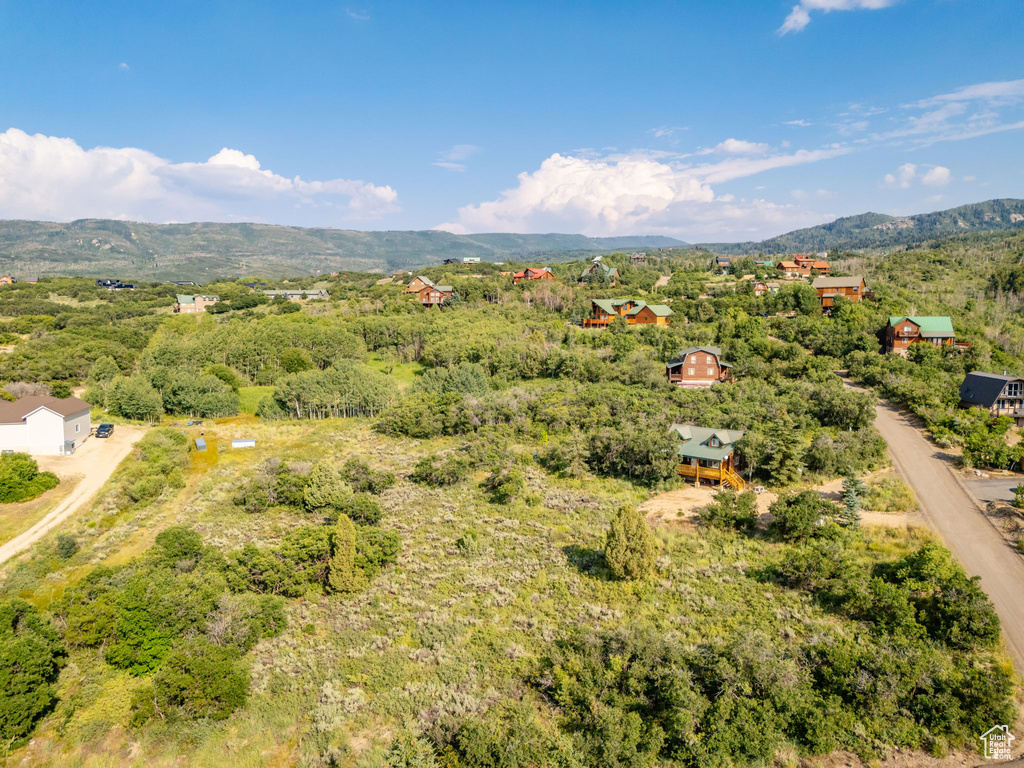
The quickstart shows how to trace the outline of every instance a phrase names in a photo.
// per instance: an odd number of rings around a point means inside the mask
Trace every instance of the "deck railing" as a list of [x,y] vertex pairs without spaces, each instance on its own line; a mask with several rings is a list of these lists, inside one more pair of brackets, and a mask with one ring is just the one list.
[[742,490],[745,486],[745,481],[732,469],[728,467],[714,468],[695,466],[688,463],[679,464],[678,473],[685,477],[694,477],[695,481],[706,480],[715,482],[720,485],[727,484],[737,490]]

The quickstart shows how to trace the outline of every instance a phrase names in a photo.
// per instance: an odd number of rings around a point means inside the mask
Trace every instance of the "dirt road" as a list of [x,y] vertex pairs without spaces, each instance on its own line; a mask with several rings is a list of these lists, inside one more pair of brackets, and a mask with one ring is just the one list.
[[888,444],[895,465],[916,493],[922,507],[924,518],[959,559],[969,574],[979,576],[1000,617],[1007,648],[1019,671],[1024,672],[1024,561],[1007,543],[978,509],[976,502],[955,479],[946,456],[925,438],[917,425],[892,406],[881,402],[877,405],[875,425]]
[[36,457],[41,471],[52,471],[62,479],[78,476],[82,478],[71,494],[64,499],[42,519],[26,531],[0,546],[0,565],[36,542],[51,530],[90,502],[123,459],[130,453],[132,447],[145,433],[145,428],[117,426],[112,437],[103,439],[90,438],[71,456],[44,456]]

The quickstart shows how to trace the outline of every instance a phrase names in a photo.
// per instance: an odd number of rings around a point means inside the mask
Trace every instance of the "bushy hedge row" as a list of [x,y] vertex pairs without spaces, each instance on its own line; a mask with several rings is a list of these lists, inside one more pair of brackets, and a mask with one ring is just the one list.
[[37,463],[29,454],[19,453],[12,453],[0,457],[0,503],[9,503],[30,500],[57,486],[60,481],[53,472],[39,472]]

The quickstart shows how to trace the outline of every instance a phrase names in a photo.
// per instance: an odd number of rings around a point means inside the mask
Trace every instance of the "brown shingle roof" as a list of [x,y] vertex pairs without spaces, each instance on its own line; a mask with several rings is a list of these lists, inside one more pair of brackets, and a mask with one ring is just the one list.
[[19,423],[30,413],[43,407],[55,412],[64,417],[76,415],[91,408],[90,404],[76,397],[71,397],[62,399],[51,396],[38,395],[25,397],[13,402],[0,401],[0,423],[6,424]]

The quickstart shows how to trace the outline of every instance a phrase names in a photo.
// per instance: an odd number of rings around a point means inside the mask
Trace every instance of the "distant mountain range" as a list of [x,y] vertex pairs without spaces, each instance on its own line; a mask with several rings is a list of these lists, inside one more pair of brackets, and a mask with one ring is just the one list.
[[[479,258],[485,261],[565,261],[618,251],[688,248],[690,244],[665,236],[595,238],[576,234],[501,234],[458,235],[439,231],[359,231],[252,224],[198,223],[164,225],[92,219],[64,223],[0,220],[0,272],[16,276],[49,275],[109,277],[128,280],[194,280],[201,283],[222,277],[256,276],[275,278],[344,271],[385,272],[439,264],[445,259]],[[722,254],[817,252],[838,249],[899,248],[965,232],[1024,229],[1024,200],[1003,198],[938,212],[904,217],[873,213],[841,218],[829,224],[803,229],[759,242],[705,244],[698,246]]]
[[62,223],[9,220],[0,222],[0,272],[23,275],[107,276],[133,280],[188,279],[203,283],[214,278],[255,275],[272,278],[344,271],[387,271],[439,264],[446,258],[478,257],[485,261],[525,260],[565,260],[625,249],[681,247],[687,243],[663,236],[596,238],[567,234],[520,235],[516,234],[457,235],[439,231],[390,231],[368,232],[255,224],[201,223],[156,225],[143,223],[91,219]]
[[936,212],[903,217],[874,213],[867,213],[838,219],[830,223],[796,231],[758,242],[704,244],[700,246],[716,253],[735,254],[818,252],[835,249],[856,250],[874,248],[895,248],[916,245],[930,240],[969,232],[1020,229],[1024,229],[1024,199],[997,199]]

